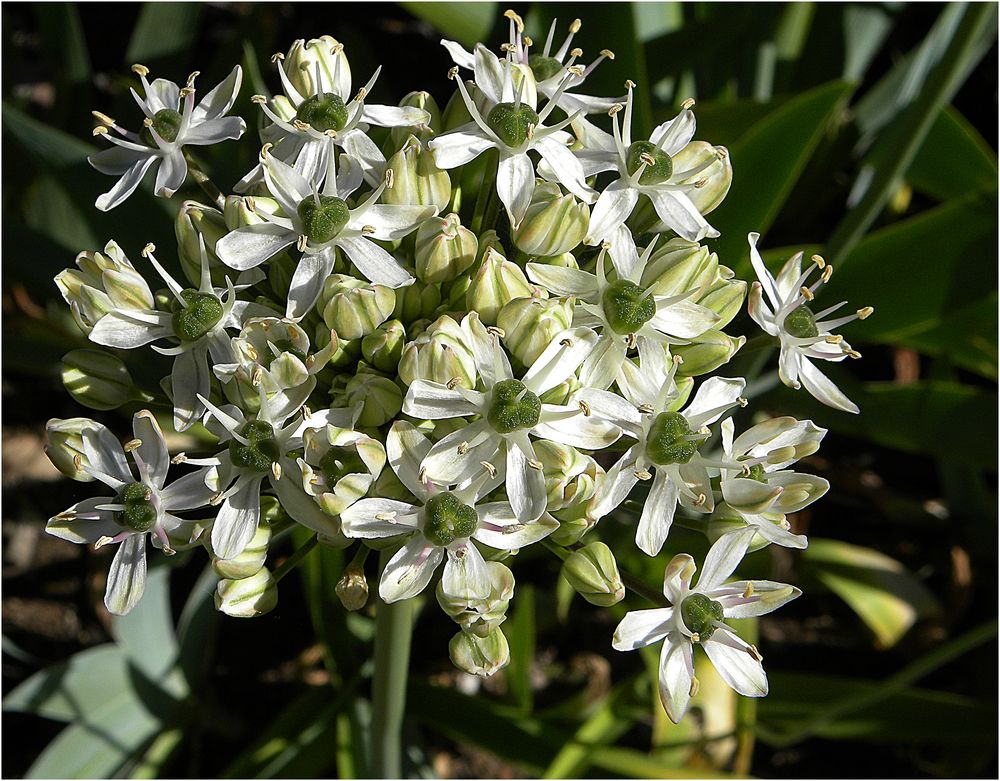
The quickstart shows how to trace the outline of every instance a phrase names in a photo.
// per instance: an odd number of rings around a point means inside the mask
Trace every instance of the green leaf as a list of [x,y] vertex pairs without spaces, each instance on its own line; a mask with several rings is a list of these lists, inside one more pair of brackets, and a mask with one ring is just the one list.
[[196,3],[170,3],[148,2],[143,4],[129,43],[126,56],[127,63],[146,63],[191,50],[197,35],[199,18],[202,6]]
[[593,754],[596,747],[613,743],[633,726],[630,720],[624,718],[617,712],[619,703],[623,697],[633,689],[636,680],[632,679],[621,683],[599,702],[595,710],[579,728],[574,735],[560,750],[552,760],[542,777],[549,779],[580,777],[589,766],[593,764]]
[[47,51],[47,56],[57,67],[62,80],[71,85],[80,85],[87,81],[90,75],[90,61],[86,42],[76,4],[67,2],[56,2],[37,7],[37,17],[41,35],[41,42]]
[[835,540],[811,538],[809,547],[800,554],[803,571],[815,577],[848,604],[875,635],[877,645],[882,648],[892,647],[901,639],[917,620],[939,612],[940,605],[924,585],[895,560],[875,550]]
[[789,101],[753,126],[730,150],[734,166],[733,185],[726,199],[708,219],[723,234],[714,248],[726,264],[737,270],[750,267],[745,235],[752,231],[765,233],[773,222],[819,142],[829,131],[853,87],[843,82],[833,82],[816,88]]
[[487,40],[497,18],[497,4],[493,2],[469,3],[423,2],[401,2],[400,5],[415,16],[432,24],[444,37],[455,40],[471,49],[477,42]]
[[844,10],[844,35],[846,47],[843,70],[843,79],[850,81],[860,80],[864,77],[870,63],[878,53],[885,39],[892,28],[892,20],[884,7],[876,4],[847,5]]
[[98,151],[94,146],[35,119],[15,108],[5,101],[2,105],[2,122],[8,133],[40,162],[56,171],[86,162],[86,157]]
[[[169,567],[159,566],[151,569],[148,574],[142,600],[128,615],[113,618],[112,634],[132,664],[145,674],[152,681],[162,681],[176,660],[179,652],[170,610],[169,587]],[[186,695],[186,690],[175,692],[178,696]]]
[[506,671],[511,694],[516,704],[525,712],[530,712],[532,708],[533,694],[531,679],[531,670],[534,662],[536,629],[535,624],[535,610],[534,589],[529,585],[519,587],[514,612],[502,628],[507,637],[510,650],[510,662]]
[[997,158],[990,146],[970,123],[954,107],[948,106],[938,116],[908,170],[907,179],[916,189],[942,201],[966,197],[971,192],[995,187],[997,182]]
[[942,317],[938,325],[926,331],[899,338],[896,342],[901,346],[913,348],[929,355],[947,360],[960,367],[975,372],[994,381],[998,378],[998,298],[995,290],[990,295],[971,305],[957,309]]

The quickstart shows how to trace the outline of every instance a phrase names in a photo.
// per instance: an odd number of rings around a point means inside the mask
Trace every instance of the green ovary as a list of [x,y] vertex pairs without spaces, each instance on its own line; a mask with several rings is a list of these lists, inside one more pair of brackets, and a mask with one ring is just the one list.
[[636,332],[656,314],[656,305],[652,296],[645,297],[642,289],[634,283],[626,280],[620,280],[609,285],[603,293],[602,302],[606,319],[613,330],[619,334],[631,334]]
[[140,133],[140,138],[150,146],[155,148],[157,144],[151,132],[153,129],[165,142],[175,142],[183,120],[182,116],[178,111],[164,108],[156,112],[152,118],[150,127],[144,127]]
[[478,518],[474,508],[462,503],[452,492],[442,492],[431,497],[424,506],[424,521],[423,534],[428,541],[437,546],[445,547],[457,539],[467,539],[477,530]]
[[785,331],[795,337],[803,339],[817,337],[819,333],[815,318],[809,307],[803,304],[795,309],[786,316],[783,325]]
[[695,593],[685,598],[682,602],[680,607],[682,620],[687,628],[693,633],[698,635],[699,641],[704,641],[710,638],[716,630],[715,622],[722,622],[724,613],[722,605],[703,594]]
[[540,120],[537,113],[527,104],[500,103],[493,107],[487,117],[487,124],[504,144],[512,148],[518,148],[525,143],[528,137],[530,127],[538,125]]
[[332,489],[340,479],[349,474],[360,473],[364,474],[369,472],[368,468],[355,449],[350,447],[332,446],[320,460],[319,468],[323,475],[328,489]]
[[258,472],[265,472],[271,469],[273,463],[277,461],[280,455],[273,428],[270,424],[264,421],[249,421],[237,433],[246,440],[248,444],[243,444],[235,438],[229,443],[229,453],[234,466]]
[[322,244],[330,241],[340,234],[347,224],[350,218],[349,208],[344,200],[333,196],[320,196],[317,203],[317,198],[307,198],[300,203],[297,209],[298,215],[302,221],[304,233],[312,244]]
[[152,502],[152,488],[142,483],[135,482],[125,486],[117,495],[116,502],[123,505],[125,510],[113,513],[115,522],[121,526],[137,532],[146,532],[154,528],[157,518],[157,511]]
[[505,434],[534,427],[538,422],[541,409],[541,402],[537,395],[527,389],[522,381],[511,379],[498,382],[493,388],[487,419],[491,426],[499,433]]
[[336,95],[326,95],[322,98],[315,96],[309,97],[299,106],[296,112],[297,119],[311,126],[319,132],[340,131],[346,126],[348,119],[348,113],[343,99]]
[[556,75],[562,71],[563,67],[559,60],[553,57],[548,57],[541,54],[533,54],[529,56],[528,63],[535,77],[536,81],[544,81]]
[[222,318],[224,309],[219,299],[214,294],[202,293],[193,289],[181,290],[181,297],[185,302],[183,308],[175,301],[172,324],[175,335],[184,342],[192,342],[198,340],[214,328]]
[[697,443],[684,438],[692,432],[688,423],[684,416],[676,412],[663,412],[658,415],[649,429],[646,442],[646,455],[654,463],[661,466],[688,463],[697,451]]
[[639,183],[643,185],[653,185],[660,184],[669,180],[673,173],[673,165],[671,157],[658,148],[655,144],[648,141],[637,141],[629,146],[627,153],[627,169],[631,175],[635,174],[643,164],[643,157],[652,158],[652,164],[646,166],[639,179]]

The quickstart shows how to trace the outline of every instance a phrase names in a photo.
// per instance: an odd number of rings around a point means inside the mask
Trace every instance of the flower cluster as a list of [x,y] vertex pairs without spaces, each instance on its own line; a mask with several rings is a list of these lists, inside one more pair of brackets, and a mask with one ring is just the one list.
[[[177,248],[158,255],[184,272],[180,280],[166,271],[149,244],[134,264],[113,240],[101,251],[87,251],[55,279],[79,326],[101,350],[67,355],[66,385],[81,403],[105,411],[140,399],[171,409],[174,430],[198,432],[200,452],[169,454],[155,415],[136,412],[132,439],[121,446],[105,426],[85,418],[49,422],[48,454],[73,479],[103,481],[115,495],[82,501],[49,520],[49,532],[75,543],[118,544],[105,601],[115,614],[131,610],[144,590],[147,539],[165,553],[201,546],[220,576],[215,603],[230,616],[260,615],[277,604],[277,579],[268,564],[269,549],[297,523],[322,544],[355,552],[336,590],[346,609],[359,609],[368,599],[365,558],[370,548],[383,553],[377,592],[384,603],[412,598],[434,585],[439,606],[459,625],[449,653],[463,671],[490,676],[508,661],[502,625],[516,586],[511,567],[520,549],[542,543],[564,559],[563,574],[586,600],[607,607],[624,598],[623,579],[598,523],[626,504],[637,508],[636,546],[649,557],[660,553],[676,519],[704,530],[714,542],[695,586],[693,558],[677,555],[667,565],[663,592],[670,607],[628,613],[615,634],[614,647],[624,651],[662,640],[660,691],[668,715],[679,720],[696,690],[691,649],[699,644],[734,690],[755,697],[768,690],[760,656],[724,620],[760,615],[799,595],[797,588],[767,581],[728,581],[745,552],[767,545],[806,547],[786,518],[826,493],[827,481],[793,468],[818,448],[826,430],[791,417],[763,418],[739,433],[731,414],[749,404],[743,377],[715,376],[747,341],[724,332],[749,299],[749,314],[780,347],[779,377],[834,407],[858,411],[813,363],[859,355],[831,330],[872,310],[830,319],[835,308],[814,312],[813,295],[833,270],[817,255],[804,273],[799,254],[772,277],[750,236],[750,256],[759,279],[748,289],[703,242],[719,235],[705,217],[725,198],[733,175],[728,151],[697,139],[693,101],[649,132],[634,126],[632,81],[617,99],[582,94],[588,74],[615,55],[607,49],[585,66],[572,42],[580,20],[557,49],[554,24],[539,52],[516,14],[509,11],[510,39],[497,53],[479,43],[472,52],[446,40],[456,90],[442,111],[429,93],[413,91],[395,107],[369,103],[379,71],[355,92],[345,47],[330,36],[299,42],[274,58],[280,93],[251,98],[261,111],[259,163],[224,197],[200,169],[192,172],[214,202],[185,202],[176,220]],[[156,164],[156,195],[171,197],[190,172],[184,147],[241,138],[245,121],[227,115],[241,86],[240,67],[196,104],[194,74],[182,89],[137,67],[144,130],[132,134],[101,113],[97,132],[116,145],[90,159],[97,170],[122,176],[96,206],[109,210],[127,198]],[[133,387],[126,352],[146,346],[174,361],[156,392]],[[168,482],[171,463],[185,474]],[[153,273],[167,286],[156,294]]]

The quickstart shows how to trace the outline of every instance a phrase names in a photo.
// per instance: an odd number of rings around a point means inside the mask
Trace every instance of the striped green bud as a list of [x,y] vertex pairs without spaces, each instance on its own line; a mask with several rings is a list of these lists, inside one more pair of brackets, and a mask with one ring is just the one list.
[[519,298],[511,301],[503,306],[497,317],[497,326],[504,331],[503,342],[512,355],[525,367],[530,367],[558,334],[570,327],[573,317],[574,301],[569,298]]
[[392,380],[375,374],[359,373],[348,380],[345,392],[348,406],[361,405],[362,409],[356,424],[364,428],[381,426],[393,419],[401,411],[403,394],[398,385]]
[[415,321],[432,316],[441,302],[441,295],[439,287],[433,284],[428,284],[417,280],[410,285],[395,290],[396,302],[393,311],[393,317],[403,323],[412,332],[410,327]]
[[90,349],[79,349],[66,354],[62,360],[62,381],[67,391],[80,403],[89,408],[103,411],[115,409],[128,401],[132,394],[133,382],[127,367],[117,356],[105,351]]
[[449,655],[454,665],[465,672],[482,677],[489,677],[505,666],[510,661],[510,649],[506,638],[499,627],[495,627],[485,638],[464,630],[455,635],[449,643]]
[[598,480],[605,472],[592,457],[583,454],[571,446],[546,440],[538,440],[534,442],[536,457],[542,464],[547,494],[547,511],[555,512],[587,501],[594,495]]
[[610,607],[624,599],[625,591],[615,558],[608,546],[601,542],[595,542],[573,552],[564,560],[562,567],[562,575],[584,599],[592,604],[603,607]]
[[589,228],[590,211],[588,205],[579,201],[571,194],[563,195],[558,185],[550,182],[537,182],[524,218],[513,234],[514,244],[522,251],[531,256],[555,256],[571,250],[580,244],[586,236]]
[[341,339],[351,340],[358,339],[372,332],[392,314],[397,299],[393,289],[341,274],[334,274],[326,279],[317,305],[327,326],[335,331]]
[[253,537],[241,553],[230,559],[213,558],[212,565],[215,572],[223,579],[240,580],[254,576],[263,568],[267,558],[269,543],[271,539],[271,528],[266,524],[262,523],[258,527]]
[[231,617],[247,618],[260,616],[269,612],[276,606],[278,598],[277,584],[268,568],[261,568],[258,572],[248,578],[234,579],[223,579],[217,584],[214,601],[217,610]]
[[362,609],[367,602],[369,593],[368,583],[363,568],[351,563],[343,572],[335,586],[335,592],[343,607],[349,611],[356,611]]
[[440,606],[464,631],[469,632],[481,638],[485,638],[505,619],[509,604],[513,596],[515,583],[513,574],[507,566],[498,561],[487,561],[486,565],[491,583],[490,595],[484,599],[462,599],[446,595],[440,581],[435,592]]
[[459,215],[452,213],[444,217],[435,217],[425,220],[415,232],[415,258],[416,274],[419,279],[427,283],[445,282],[454,279],[473,264],[477,254],[478,242],[474,233],[461,225]]
[[699,291],[688,300],[697,303],[700,297],[716,279],[719,266],[717,255],[696,242],[690,242],[680,238],[675,238],[657,246],[649,259],[642,276],[640,287],[645,290],[652,286],[655,296],[678,296],[693,290]]
[[747,340],[744,336],[732,337],[719,330],[709,330],[686,344],[673,346],[673,352],[684,360],[676,369],[679,376],[698,376],[711,372],[728,362]]
[[415,339],[405,345],[398,367],[399,376],[403,383],[410,386],[417,378],[445,384],[457,379],[460,386],[470,389],[474,388],[477,376],[474,356],[468,345],[468,339],[458,322],[446,315],[434,322]]
[[218,258],[215,252],[216,242],[229,233],[223,211],[192,201],[184,201],[174,221],[174,227],[180,265],[187,280],[195,287],[200,286],[202,264],[201,245],[203,241],[214,285],[223,287],[226,268]]
[[83,437],[84,432],[97,432],[103,427],[89,418],[80,418],[62,419],[54,418],[47,421],[44,452],[54,466],[64,475],[79,482],[92,482],[95,478],[82,469],[90,464],[84,448]]
[[406,339],[405,329],[398,320],[390,320],[381,324],[374,332],[363,337],[361,344],[362,353],[367,361],[377,369],[392,374],[396,374]]
[[507,260],[497,250],[486,254],[480,267],[474,276],[466,294],[466,306],[468,310],[477,312],[481,321],[486,325],[496,325],[499,313],[503,306],[515,299],[541,295],[545,297],[536,287],[530,284],[521,268],[516,264]]
[[319,86],[316,82],[316,71],[318,67],[326,86],[336,84],[335,73],[339,76],[341,83],[350,84],[351,80],[350,66],[342,44],[330,35],[324,35],[318,38],[307,40],[299,39],[294,41],[282,64],[289,81],[302,96],[317,95]]
[[448,172],[437,167],[431,152],[423,146],[416,136],[410,135],[398,152],[391,156],[387,162],[387,169],[393,171],[393,186],[383,191],[382,202],[395,205],[435,206],[439,211],[446,208],[451,198],[451,181]]
[[716,147],[704,141],[693,141],[673,156],[674,171],[679,172],[698,168],[707,162],[713,161],[709,167],[687,179],[674,181],[684,184],[691,184],[698,182],[700,186],[685,191],[697,209],[704,215],[710,213],[721,204],[730,189],[733,173],[729,154],[725,147]]

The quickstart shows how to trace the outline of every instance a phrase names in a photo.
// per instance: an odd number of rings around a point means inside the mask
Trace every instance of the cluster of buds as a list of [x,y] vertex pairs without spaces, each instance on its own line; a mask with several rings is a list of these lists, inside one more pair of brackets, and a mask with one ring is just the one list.
[[[664,593],[671,606],[628,614],[615,634],[614,647],[625,650],[664,640],[661,695],[670,718],[680,719],[697,687],[690,654],[700,644],[733,689],[754,697],[767,691],[760,653],[726,626],[725,619],[761,615],[798,595],[797,589],[768,581],[726,583],[746,551],[771,544],[802,548],[787,518],[824,494],[827,481],[791,468],[816,450],[826,432],[811,422],[763,415],[740,434],[732,414],[748,405],[745,378],[713,375],[739,352],[746,337],[725,332],[744,305],[780,349],[779,376],[834,407],[857,410],[813,363],[859,356],[833,329],[872,310],[845,317],[814,309],[813,298],[833,270],[817,255],[804,273],[797,255],[772,277],[750,237],[750,255],[759,279],[749,288],[703,242],[719,235],[705,217],[724,199],[734,173],[727,150],[697,139],[693,101],[684,102],[677,116],[641,134],[633,122],[633,81],[614,99],[580,94],[589,73],[614,54],[606,49],[588,63],[573,42],[579,19],[557,49],[554,23],[539,53],[518,15],[509,11],[510,39],[496,52],[446,41],[456,90],[443,111],[427,92],[411,92],[396,107],[369,103],[380,70],[356,91],[346,48],[331,36],[300,42],[273,58],[282,92],[251,99],[261,110],[259,163],[224,197],[201,170],[193,172],[214,203],[185,202],[176,218],[176,254],[184,285],[167,272],[147,245],[134,265],[116,243],[83,254],[55,279],[81,330],[99,347],[67,354],[63,381],[81,403],[102,411],[140,400],[172,407],[177,432],[201,423],[216,439],[201,452],[169,455],[155,415],[140,410],[124,447],[104,426],[83,418],[50,421],[47,453],[67,477],[104,482],[115,495],[79,503],[49,520],[49,532],[75,543],[118,544],[105,601],[116,614],[131,610],[143,592],[147,540],[165,553],[202,546],[220,578],[215,604],[230,616],[257,616],[277,606],[279,573],[269,568],[270,548],[294,524],[312,532],[311,543],[355,551],[335,590],[346,610],[362,609],[368,601],[367,552],[380,549],[386,564],[372,578],[384,603],[410,599],[429,588],[460,629],[448,646],[453,663],[471,674],[492,675],[510,658],[502,625],[515,591],[513,567],[520,549],[542,543],[563,559],[562,575],[586,601],[602,607],[622,601],[628,583],[601,534],[601,519],[637,506],[636,546],[657,557],[677,517],[700,525],[714,542],[696,587],[692,557],[678,555],[666,565]],[[134,135],[100,113],[98,133],[117,145],[90,161],[102,172],[125,174],[97,207],[120,204],[158,162],[156,194],[167,197],[182,186],[189,170],[182,146],[240,138],[244,120],[226,116],[240,87],[240,68],[196,104],[193,75],[183,89],[138,67],[145,131]],[[128,352],[148,346],[175,359],[170,375],[151,390],[134,387]],[[159,293],[146,282],[152,270],[167,286]],[[185,473],[168,484],[170,465]]]

